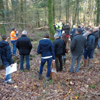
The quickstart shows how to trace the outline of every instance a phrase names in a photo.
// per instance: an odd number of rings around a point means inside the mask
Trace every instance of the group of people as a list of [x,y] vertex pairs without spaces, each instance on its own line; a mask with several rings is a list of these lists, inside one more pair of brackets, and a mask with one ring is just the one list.
[[[24,58],[26,58],[26,68],[29,72],[30,68],[30,64],[29,60],[30,62],[30,57],[29,57],[32,47],[31,41],[30,40],[27,36],[27,32],[25,29],[22,33],[22,36],[18,38],[18,30],[17,32],[15,28],[13,28],[10,35],[12,46],[13,44],[12,53],[11,51],[11,47],[10,47],[8,42],[6,41],[8,41],[8,37],[6,35],[2,35],[2,41],[0,41],[0,57],[4,66],[6,67],[6,72],[7,70],[7,69],[9,66],[13,67],[13,63],[14,63],[12,58],[12,54],[14,56],[18,56],[16,52],[17,52],[17,48],[18,48],[20,56],[20,70],[23,71],[24,71],[23,62],[24,64]],[[12,81],[11,76],[11,74],[9,74],[5,76],[5,79],[4,84],[9,83],[7,84],[12,84],[16,82]]]
[[[97,46],[100,51],[100,24],[99,27],[95,27],[93,30],[90,26],[88,27],[84,27],[84,24],[82,24],[76,28],[75,24],[70,32],[70,24],[67,20],[67,24],[65,26],[60,19],[56,25],[54,25],[54,27],[56,32],[54,36],[55,42],[54,40],[53,44],[49,38],[49,34],[47,33],[44,34],[43,39],[39,41],[39,44],[37,50],[37,54],[41,54],[41,61],[39,73],[39,80],[43,79],[42,78],[43,67],[47,61],[47,72],[46,79],[47,81],[51,79],[50,75],[51,73],[51,69],[52,63],[54,63],[56,68],[57,73],[58,72],[60,72],[63,70],[63,66],[66,62],[66,53],[68,53],[67,46],[66,46],[69,39],[70,36],[71,42],[70,49],[72,56],[71,62],[71,66],[69,72],[74,72],[74,67],[76,59],[77,61],[77,66],[75,72],[77,72],[78,73],[81,66],[81,64],[80,66],[82,54],[84,57],[84,67],[88,65],[89,65],[90,61],[94,56],[94,51]],[[12,54],[13,56],[17,56],[17,52],[16,54],[17,49],[19,50],[20,58],[20,70],[23,71],[24,71],[23,62],[24,64],[24,58],[26,58],[26,68],[29,72],[30,68],[30,53],[32,48],[32,44],[30,40],[27,36],[27,32],[26,30],[22,31],[22,36],[18,38],[18,30],[17,32],[15,28],[13,28],[11,34],[10,33],[11,41],[11,42],[13,46],[12,53],[11,52],[11,47],[10,47],[8,42],[8,38],[6,35],[2,35],[2,41],[0,41],[0,56],[3,63],[6,68],[10,66],[12,67],[13,62],[12,58]],[[15,82],[11,80],[11,74],[5,76],[5,85],[6,83],[11,84]]]

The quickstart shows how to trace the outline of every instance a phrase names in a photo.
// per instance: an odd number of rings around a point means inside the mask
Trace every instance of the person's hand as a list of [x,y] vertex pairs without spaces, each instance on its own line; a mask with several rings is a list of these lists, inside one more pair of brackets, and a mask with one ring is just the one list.
[[12,64],[9,66],[13,67],[13,64]]
[[54,65],[55,61],[55,60],[53,60],[52,62]]

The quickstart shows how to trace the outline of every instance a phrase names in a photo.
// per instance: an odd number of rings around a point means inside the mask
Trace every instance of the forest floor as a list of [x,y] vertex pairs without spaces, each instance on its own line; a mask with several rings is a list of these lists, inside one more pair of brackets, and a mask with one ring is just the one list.
[[[70,67],[71,61],[71,53],[66,54],[67,60],[62,72],[57,73],[56,77],[49,81],[46,81],[45,79],[47,71],[46,64],[44,67],[43,74],[43,78],[42,80],[38,80],[38,73],[41,60],[41,59],[40,55],[36,55],[36,51],[38,44],[39,40],[43,38],[42,37],[44,33],[44,31],[40,30],[42,31],[35,31],[33,34],[29,36],[31,39],[33,46],[33,47],[30,58],[31,58],[30,64],[31,66],[31,71],[27,72],[29,71],[21,72],[19,69],[20,65],[19,64],[20,60],[17,58],[12,57],[15,61],[16,59],[18,63],[18,71],[12,74],[12,80],[13,80],[17,83],[10,85],[6,84],[5,86],[3,85],[5,74],[5,69],[0,70],[0,100],[100,100],[100,53],[97,49],[95,52],[95,57],[92,61],[91,65],[89,68],[88,66],[80,69],[79,73],[70,73],[68,72]],[[83,66],[83,61],[81,63]],[[24,67],[25,69],[25,64]],[[47,30],[46,32],[48,32]]]

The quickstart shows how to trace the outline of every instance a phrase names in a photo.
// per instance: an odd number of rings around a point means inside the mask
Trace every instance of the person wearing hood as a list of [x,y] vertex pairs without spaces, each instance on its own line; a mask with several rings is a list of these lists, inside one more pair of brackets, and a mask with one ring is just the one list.
[[[2,35],[2,41],[0,41],[0,55],[2,59],[2,61],[4,65],[6,68],[10,66],[12,67],[13,62],[11,53],[11,49],[8,42],[7,43],[8,39],[6,35]],[[11,84],[15,83],[15,82],[11,80],[11,74],[9,74],[5,76],[5,80],[4,84],[9,83],[7,84]],[[7,71],[7,70],[6,69],[6,71]]]
[[51,41],[49,39],[49,34],[47,33],[45,33],[43,39],[39,41],[39,43],[37,51],[38,54],[41,54],[42,58],[41,56],[41,61],[39,73],[39,80],[43,79],[42,78],[42,76],[43,68],[46,62],[47,62],[47,72],[46,79],[47,81],[50,80],[51,66],[53,60],[53,64],[55,61],[55,55],[53,45]]
[[63,67],[62,56],[65,55],[65,48],[64,41],[61,39],[60,39],[58,34],[55,34],[54,36],[55,40],[53,44],[54,48],[54,50],[56,58],[55,62],[56,64],[56,71],[58,72],[63,70]]
[[84,56],[84,67],[86,67],[87,65],[87,56],[89,58],[88,61],[88,66],[90,64],[90,59],[94,58],[93,57],[93,53],[95,44],[95,36],[92,29],[91,28],[88,32],[89,36],[88,34],[87,41],[87,45],[85,49]]
[[29,57],[32,47],[32,45],[30,40],[27,36],[27,32],[25,29],[22,33],[22,36],[19,38],[18,39],[16,45],[17,49],[18,48],[20,55],[20,70],[23,71],[24,71],[23,65],[24,61],[24,58],[26,58],[26,68],[29,72],[30,68],[30,55]]

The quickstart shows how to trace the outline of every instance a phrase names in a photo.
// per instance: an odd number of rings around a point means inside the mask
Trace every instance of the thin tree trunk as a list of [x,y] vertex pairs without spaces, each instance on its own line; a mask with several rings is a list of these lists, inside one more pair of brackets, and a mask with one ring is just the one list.
[[0,24],[0,31],[1,35],[4,34],[6,34],[5,28],[4,23],[3,25],[5,15],[4,14],[4,9],[5,11],[4,6],[3,0],[0,0],[0,13],[1,11],[0,16],[0,22],[2,22],[2,24]]
[[66,0],[66,22],[69,21],[69,0]]
[[96,25],[98,25],[100,22],[100,0],[96,0],[97,13],[97,21]]
[[59,9],[60,7],[59,12],[60,12],[59,15],[59,21],[61,19],[62,11],[62,0],[60,0],[60,5]]
[[53,0],[53,23],[55,23],[55,0]]
[[53,0],[48,0],[48,21],[49,25],[50,37],[51,40],[54,40],[54,32],[55,34],[53,23]]
[[[21,8],[21,21],[22,23],[24,22],[23,19],[23,0],[21,0],[21,6],[20,4]],[[22,28],[23,30],[24,28],[23,23],[22,26],[21,24]]]
[[76,18],[78,13],[79,5],[79,0],[76,0],[76,9],[73,21],[73,26],[76,22]]

